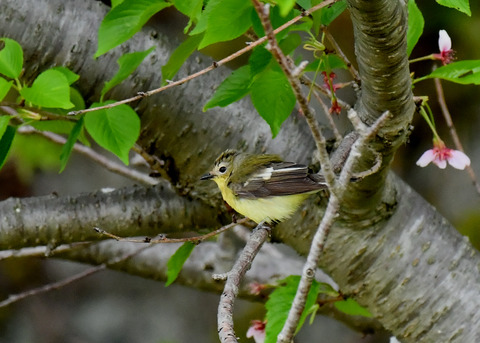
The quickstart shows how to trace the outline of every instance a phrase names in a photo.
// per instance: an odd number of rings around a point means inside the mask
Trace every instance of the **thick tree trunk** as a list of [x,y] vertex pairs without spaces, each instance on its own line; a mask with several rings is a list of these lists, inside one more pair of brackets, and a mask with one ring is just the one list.
[[[403,1],[349,1],[357,42],[357,52],[364,61],[359,61],[363,90],[358,109],[365,122],[370,123],[383,111],[390,110],[395,117],[371,146],[378,152],[380,143],[385,145],[384,165],[380,174],[348,186],[351,195],[342,206],[342,214],[330,234],[321,265],[335,280],[346,294],[353,296],[370,309],[379,321],[405,342],[480,342],[480,296],[479,274],[480,256],[454,228],[408,186],[387,171],[396,145],[402,140],[413,110],[403,41],[389,41],[389,37],[403,37],[405,29],[405,10]],[[187,201],[177,210],[168,213],[172,220],[185,216],[185,210],[193,216],[186,219],[194,226],[204,227],[212,224],[205,217],[214,218],[206,205],[193,205],[202,200],[219,208],[220,201],[213,185],[197,183],[198,176],[206,171],[218,153],[227,148],[237,148],[278,153],[290,160],[306,162],[312,154],[314,145],[303,120],[292,116],[284,125],[278,137],[273,141],[268,127],[245,100],[224,109],[214,109],[202,114],[201,108],[212,92],[229,71],[220,68],[200,78],[135,104],[142,119],[142,133],[139,142],[145,149],[168,162],[166,172],[177,187],[178,193],[198,200]],[[155,23],[134,37],[125,47],[93,61],[92,57],[96,47],[96,30],[107,9],[99,3],[92,1],[23,1],[3,0],[0,5],[0,29],[6,36],[18,40],[25,52],[26,77],[30,79],[40,71],[55,65],[65,65],[81,75],[78,85],[82,93],[95,102],[104,82],[113,75],[116,58],[126,51],[144,50],[155,44],[155,54],[139,67],[132,77],[113,91],[111,96],[118,100],[160,86],[160,70],[177,43],[168,28]],[[29,210],[15,213],[15,222],[7,221],[19,200],[8,200],[1,209],[0,240],[4,248],[45,244],[46,240],[35,241],[35,224],[28,218],[34,210],[54,222],[59,215],[57,210],[32,199]],[[291,220],[274,229],[274,239],[290,245],[303,254],[307,253],[311,238],[324,209],[325,198],[313,196]],[[363,47],[372,46],[388,47],[382,51],[376,51],[375,70],[391,68],[388,61],[401,67],[392,71],[395,76],[378,80],[368,71],[369,53]],[[196,54],[180,72],[181,76],[192,73],[211,64],[208,58]],[[132,199],[128,206],[136,206],[139,215],[154,218],[155,206],[143,206],[154,195],[145,192],[146,199]],[[134,221],[126,228],[113,223],[107,227],[113,232],[137,234],[151,231]],[[80,235],[73,238],[50,231],[57,244],[84,239]],[[400,26],[398,33],[391,25],[381,25],[370,31],[365,21],[369,18],[377,19],[372,24],[386,22]],[[105,206],[101,215],[107,217],[118,210],[118,206]],[[132,273],[143,267],[129,263],[124,269]],[[77,224],[87,230],[92,224],[91,219]],[[367,157],[357,168],[364,169],[372,160]],[[173,197],[160,193],[161,201],[168,202]],[[83,210],[66,198],[71,204],[73,212]],[[108,245],[96,252],[108,255]],[[379,103],[379,108],[372,108],[371,103]],[[100,264],[92,258],[79,257]],[[82,215],[71,219],[80,222]],[[99,201],[91,198],[91,206]]]

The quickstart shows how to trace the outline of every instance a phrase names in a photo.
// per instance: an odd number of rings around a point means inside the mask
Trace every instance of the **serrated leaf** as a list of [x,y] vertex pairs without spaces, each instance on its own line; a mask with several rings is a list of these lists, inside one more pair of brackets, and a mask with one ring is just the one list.
[[41,73],[34,81],[31,87],[27,87],[20,90],[21,96],[27,101],[37,106],[43,107],[68,109],[74,107],[74,105],[70,100],[70,88],[67,79],[63,73],[59,71],[50,69]]
[[124,42],[130,38],[141,29],[144,24],[156,13],[165,8],[172,5],[162,0],[126,0],[110,10],[101,23],[98,34],[98,48],[94,56],[96,58]]
[[191,242],[186,242],[178,248],[176,252],[172,255],[167,263],[167,280],[165,286],[166,287],[168,286],[176,280],[184,264],[192,252],[195,247],[195,244]]
[[471,84],[480,85],[480,60],[465,60],[463,61],[455,62],[438,68],[431,73],[425,78],[439,78],[453,82],[461,84]]
[[6,115],[0,115],[0,138],[2,138],[7,128],[11,117]]
[[60,169],[59,173],[61,173],[64,169],[70,157],[71,153],[73,150],[74,145],[83,129],[84,122],[84,118],[82,115],[73,128],[66,142],[62,147],[61,153],[60,156]]
[[192,36],[188,38],[177,47],[170,57],[167,63],[161,68],[162,72],[162,85],[166,85],[168,80],[172,80],[180,68],[186,60],[198,47],[200,42],[203,38],[203,34],[200,34]]
[[13,81],[8,81],[1,77],[0,78],[0,103],[8,93],[11,88]]
[[251,86],[251,98],[252,102],[262,118],[268,123],[271,129],[273,138],[277,135],[283,122],[286,120],[291,113],[296,103],[296,99],[288,80],[280,68],[268,68],[257,76]]
[[242,98],[247,95],[249,91],[250,81],[250,68],[247,64],[247,66],[243,66],[238,69],[234,71],[222,82],[213,95],[209,101],[204,105],[203,111],[205,111],[216,106],[224,107]]
[[1,135],[0,144],[0,169],[2,168],[6,160],[12,144],[16,131],[15,127],[8,125],[7,125],[2,136]]
[[154,49],[152,46],[150,49],[143,51],[129,53],[122,55],[117,61],[118,66],[119,64],[119,69],[110,81],[106,82],[101,92],[101,99],[111,89],[115,86],[119,84],[127,78],[141,63]]
[[128,106],[123,104],[112,108],[90,112],[85,115],[85,127],[94,140],[101,146],[115,154],[127,165],[129,164],[129,152],[138,138],[140,131],[140,120],[135,112]]
[[61,72],[67,79],[68,84],[70,85],[77,81],[80,77],[80,76],[69,69],[65,67],[61,66],[57,66],[50,69],[51,70],[55,70]]
[[251,1],[247,0],[231,0],[227,1],[219,0],[210,0],[207,5],[208,11],[206,9],[202,16],[207,15],[206,19],[206,27],[205,34],[199,45],[199,50],[214,43],[231,40],[240,36],[247,31],[252,24],[251,20],[251,16],[254,10]]
[[446,7],[453,8],[468,15],[469,16],[471,16],[471,12],[469,2],[469,0],[436,0],[438,4],[442,5]]
[[334,304],[336,308],[340,311],[350,315],[353,315],[367,317],[372,317],[372,315],[367,309],[363,307],[354,300],[350,298],[347,299],[342,301],[335,302]]
[[[267,312],[266,316],[267,322],[265,330],[266,334],[265,343],[275,343],[278,335],[283,327],[286,320],[300,281],[300,276],[292,275],[279,282],[281,286],[277,288],[273,291],[265,305]],[[296,332],[301,328],[308,314],[313,311],[318,294],[318,290],[319,284],[314,280],[308,295],[304,310],[301,316]]]
[[4,46],[0,51],[0,73],[8,77],[13,79],[18,78],[22,70],[23,62],[23,51],[20,45],[14,40],[7,38],[1,38],[0,42],[3,42]]
[[424,19],[422,14],[415,2],[415,0],[408,0],[408,19],[407,42],[407,54],[409,57],[413,49],[416,45],[419,39],[423,32],[424,26]]

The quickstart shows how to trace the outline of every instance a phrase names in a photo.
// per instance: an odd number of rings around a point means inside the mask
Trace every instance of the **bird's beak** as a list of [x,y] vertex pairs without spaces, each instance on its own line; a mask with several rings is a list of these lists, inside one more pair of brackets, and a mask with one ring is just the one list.
[[208,173],[204,175],[199,179],[202,180],[208,180],[213,178],[215,176],[210,173]]

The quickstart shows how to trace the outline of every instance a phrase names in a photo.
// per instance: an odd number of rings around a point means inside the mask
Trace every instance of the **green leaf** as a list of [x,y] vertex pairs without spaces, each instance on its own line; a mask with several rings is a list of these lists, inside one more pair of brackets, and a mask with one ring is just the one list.
[[64,169],[65,168],[70,156],[73,149],[74,145],[83,129],[84,121],[84,117],[82,116],[77,122],[73,128],[65,144],[63,145],[60,156],[60,169],[59,173],[61,173]]
[[409,57],[411,53],[418,41],[423,32],[424,26],[424,19],[422,14],[415,2],[415,0],[408,0],[408,19],[407,42],[407,54]]
[[15,127],[8,125],[7,125],[2,136],[1,135],[0,144],[0,169],[2,168],[5,162],[11,147],[16,131]]
[[480,60],[465,60],[463,61],[455,62],[438,68],[430,74],[425,77],[428,78],[439,78],[453,82],[461,84],[471,84],[480,85]]
[[98,49],[94,56],[96,58],[124,42],[130,38],[141,29],[144,24],[156,13],[165,8],[172,5],[162,0],[126,0],[110,10],[103,20],[100,26],[98,36]]
[[14,40],[7,38],[1,38],[0,42],[3,42],[4,46],[0,51],[0,73],[8,77],[13,79],[18,78],[22,70],[23,62],[23,51],[20,45]]
[[[266,333],[265,343],[275,343],[278,335],[280,332],[288,316],[289,311],[297,290],[300,279],[300,276],[292,275],[279,282],[281,286],[273,291],[265,305],[267,312],[266,316],[267,322],[265,331]],[[319,284],[314,280],[312,286],[308,294],[304,310],[301,316],[296,332],[298,332],[302,326],[306,318],[311,311],[315,309],[315,305],[318,294]]]
[[325,7],[320,10],[320,23],[323,25],[327,26],[331,24],[340,14],[342,14],[347,7],[346,1],[342,0],[337,2],[330,6]]
[[25,100],[37,106],[44,107],[68,109],[74,107],[74,105],[70,100],[70,87],[66,76],[61,72],[57,70],[51,70],[51,69],[43,72],[35,79],[31,87],[21,89],[20,92],[21,96],[25,98]]
[[8,93],[11,88],[13,81],[8,81],[1,77],[0,78],[0,103]]
[[280,9],[280,15],[284,17],[292,10],[295,4],[295,0],[277,0],[276,2],[278,5]]
[[207,5],[207,8],[201,16],[207,15],[206,19],[206,31],[204,36],[199,45],[199,50],[211,44],[223,41],[231,40],[238,37],[247,31],[252,24],[251,21],[251,15],[254,10],[251,1],[247,0],[231,0],[227,1],[221,0],[210,0]]
[[469,0],[436,0],[438,4],[442,5],[446,7],[453,8],[468,15],[469,16],[471,16],[471,12],[469,2]]
[[88,132],[99,145],[115,154],[127,165],[129,164],[129,152],[135,143],[140,133],[140,120],[135,112],[128,106],[123,104],[112,108],[90,112],[85,115],[85,126]]
[[117,6],[123,2],[125,0],[111,0],[111,8],[113,8]]
[[118,66],[119,64],[119,69],[110,81],[106,82],[101,92],[101,98],[103,99],[104,95],[112,88],[120,83],[127,78],[154,49],[152,46],[150,49],[143,51],[129,53],[122,55],[117,61]]
[[11,117],[9,116],[4,115],[0,115],[0,138],[2,138],[7,128]]
[[278,68],[268,68],[258,75],[251,86],[251,98],[252,102],[262,118],[270,125],[273,137],[277,135],[280,129],[281,125],[288,117],[291,113],[295,105],[296,99],[291,87],[284,73]]
[[80,77],[80,76],[69,69],[65,67],[61,66],[57,66],[50,69],[51,70],[55,70],[61,72],[67,79],[68,85],[70,85],[77,81]]
[[250,81],[250,67],[247,65],[241,67],[233,72],[222,82],[213,95],[209,101],[204,105],[203,111],[205,111],[216,106],[224,107],[242,98],[247,95],[249,91]]
[[319,293],[329,295],[327,296],[337,297],[339,294],[330,284],[322,282],[320,282],[319,285]]
[[[316,71],[318,67],[319,72],[320,71],[330,71],[336,69],[347,69],[347,67],[345,63],[338,55],[332,54],[326,54],[328,55],[323,55],[321,59],[317,59],[308,65],[305,69],[305,71]],[[318,66],[319,64],[320,62],[320,67]]]
[[347,299],[342,301],[335,302],[334,304],[336,308],[340,311],[345,313],[349,315],[353,315],[367,317],[372,317],[372,315],[367,309],[363,307],[354,300],[350,298]]
[[[289,12],[286,16],[282,16],[280,12],[281,10],[279,6],[276,6],[270,9],[270,19],[273,29],[275,29],[281,26],[290,20],[294,18],[294,11]],[[252,11],[251,17],[251,21],[254,32],[260,37],[265,35],[262,23],[261,23],[260,19],[255,11]],[[277,40],[281,39],[287,35],[289,31],[293,31],[298,29],[297,25],[294,25],[276,34]]]
[[203,0],[173,0],[172,2],[177,10],[187,16],[191,19],[196,19],[201,12],[201,11],[203,4]]
[[200,34],[192,36],[188,38],[177,47],[170,57],[167,63],[161,68],[162,72],[162,85],[166,85],[168,80],[172,80],[180,68],[186,60],[197,48],[200,42],[203,38],[203,34]]
[[289,55],[291,53],[298,47],[301,45],[302,41],[301,37],[297,34],[289,34],[283,39],[279,42],[279,45],[281,49],[285,55]]
[[252,77],[260,73],[267,68],[272,58],[272,54],[266,49],[262,46],[257,46],[259,47],[254,48],[248,62],[249,64]]
[[178,248],[176,252],[172,255],[167,263],[167,280],[165,286],[166,287],[175,281],[179,274],[184,264],[188,258],[195,247],[195,244],[191,242],[186,242]]

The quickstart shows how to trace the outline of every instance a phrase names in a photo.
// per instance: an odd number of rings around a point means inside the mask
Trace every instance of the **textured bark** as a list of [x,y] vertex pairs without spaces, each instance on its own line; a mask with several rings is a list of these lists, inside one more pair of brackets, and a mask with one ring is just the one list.
[[[461,235],[439,214],[406,185],[388,171],[394,151],[404,140],[413,109],[405,45],[406,15],[404,2],[395,0],[350,1],[349,5],[355,29],[357,58],[362,81],[362,94],[356,107],[363,121],[370,124],[384,111],[389,110],[395,118],[389,122],[365,151],[365,156],[356,168],[360,171],[371,167],[373,158],[370,149],[383,155],[382,171],[359,182],[347,185],[349,195],[342,204],[342,213],[331,232],[321,264],[345,292],[367,306],[380,322],[404,342],[473,342],[480,341],[479,255]],[[306,163],[314,145],[303,121],[293,115],[284,125],[278,137],[273,141],[268,127],[258,116],[246,100],[222,109],[215,109],[201,114],[201,108],[214,88],[228,73],[223,67],[203,77],[135,104],[142,118],[142,134],[139,142],[145,149],[166,161],[166,171],[182,196],[203,200],[210,204],[220,204],[214,185],[196,181],[208,168],[218,153],[228,147],[277,153],[290,160]],[[154,88],[160,84],[159,70],[177,43],[168,28],[159,23],[154,23],[120,49],[94,60],[96,30],[106,9],[96,2],[53,1],[39,0],[33,5],[28,1],[3,0],[0,5],[0,30],[20,42],[25,52],[26,74],[28,78],[53,65],[65,65],[81,75],[78,88],[92,100],[97,100],[104,81],[113,75],[115,62],[121,53],[156,46],[155,54],[142,64],[131,78],[112,92],[112,97],[120,99],[132,96],[136,91]],[[274,229],[274,238],[291,246],[304,255],[324,209],[325,197],[314,195],[291,220]],[[10,232],[17,230],[30,219],[9,213],[17,200],[10,200],[0,215],[20,220],[6,231],[1,221],[0,235],[15,234],[4,247],[11,247],[13,238],[17,247],[35,245],[36,231],[30,231],[28,236]],[[45,244],[54,236],[57,244],[75,239],[54,232],[58,213],[33,199],[28,211],[39,211],[52,220]],[[180,76],[193,73],[212,62],[197,53],[182,70]],[[203,218],[203,205],[196,214],[191,207],[196,201],[186,202],[186,207],[198,227],[217,217],[209,212]],[[96,254],[101,259],[116,249],[106,246]],[[120,224],[103,223],[113,232],[122,232]],[[134,235],[140,226],[133,220],[127,231]],[[100,215],[105,216],[118,207],[110,203]],[[131,265],[118,268],[132,272]],[[25,208],[20,206],[20,214],[26,214]]]
[[0,249],[16,249],[29,246],[47,245],[53,248],[60,244],[85,241],[93,241],[107,238],[92,230],[96,227],[121,236],[142,235],[153,237],[161,233],[175,233],[210,228],[218,226],[218,212],[211,207],[199,202],[178,195],[168,187],[159,185],[150,188],[138,187],[115,190],[103,190],[89,194],[60,197],[52,195],[30,198],[10,198],[0,203],[1,220],[0,225]]

